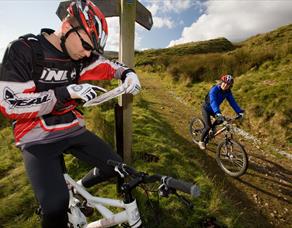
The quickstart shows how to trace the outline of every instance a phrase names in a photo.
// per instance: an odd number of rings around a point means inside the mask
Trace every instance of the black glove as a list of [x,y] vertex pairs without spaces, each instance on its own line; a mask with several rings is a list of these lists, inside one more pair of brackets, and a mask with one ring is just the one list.
[[223,122],[224,122],[225,118],[224,117],[221,113],[218,113],[217,115],[216,113],[216,117],[215,115],[217,123],[219,124]]
[[238,113],[238,115],[239,119],[243,119],[244,117],[244,113],[242,112],[240,113]]

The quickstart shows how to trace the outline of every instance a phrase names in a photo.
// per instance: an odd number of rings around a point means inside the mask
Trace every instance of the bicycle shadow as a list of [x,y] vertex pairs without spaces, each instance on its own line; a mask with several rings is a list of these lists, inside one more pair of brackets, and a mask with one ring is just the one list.
[[[250,155],[257,160],[249,162],[249,171],[245,174],[253,178],[257,178],[264,181],[265,185],[263,186],[267,186],[267,190],[254,184],[252,184],[242,179],[237,180],[255,189],[280,201],[290,204],[292,204],[292,185],[291,183],[292,171],[287,169],[280,165],[261,156],[254,154]],[[281,195],[281,196],[274,194],[269,191],[268,186],[274,186],[275,184],[281,189],[277,193]]]
[[[243,180],[244,179],[238,179],[238,181],[252,188],[265,194],[277,199],[278,200],[282,201],[289,204],[292,204],[292,201],[288,200],[289,199],[284,199],[283,197],[275,195],[276,194],[273,194],[267,190],[266,190],[255,185]],[[268,181],[272,181],[271,180],[267,178],[263,178],[262,176],[257,175],[257,177],[259,177]],[[291,189],[288,193],[287,191],[287,196],[291,196]],[[251,175],[249,174],[247,173],[247,175]],[[255,176],[254,173],[253,176]]]
[[278,178],[282,178],[284,180],[288,182],[291,182],[292,172],[292,170],[287,169],[280,165],[263,157],[253,153],[250,155],[258,160],[260,160],[265,163],[269,165],[268,166],[267,168],[263,168],[262,166],[258,166],[257,163],[253,162],[251,162],[251,168],[255,169],[254,170],[263,174],[268,174]]
[[[249,175],[251,179],[256,177],[263,180],[267,183],[268,182],[273,182],[281,187],[281,194],[284,196],[278,196],[270,191],[260,187],[247,181],[243,180],[244,177],[235,179],[240,182],[254,189],[272,197],[278,200],[291,204],[292,201],[287,199],[287,198],[292,196],[292,184],[288,185],[291,183],[292,171],[286,169],[282,166],[261,156],[254,153],[250,153],[249,156],[250,157],[256,158],[256,160],[261,160],[260,164],[266,163],[263,165],[259,165],[259,161],[258,163],[254,161],[249,160],[248,170],[245,176]],[[211,147],[207,147],[208,151],[209,151],[215,154],[217,145],[215,143],[211,143]],[[276,178],[282,181],[277,181],[271,178]],[[286,185],[284,181],[288,183]],[[266,176],[270,177],[268,179]]]

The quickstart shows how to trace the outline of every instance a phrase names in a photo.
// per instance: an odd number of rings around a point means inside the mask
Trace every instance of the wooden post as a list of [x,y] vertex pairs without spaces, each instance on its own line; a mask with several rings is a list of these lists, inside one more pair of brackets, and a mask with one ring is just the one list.
[[[120,23],[120,44],[119,57],[119,61],[131,68],[133,68],[134,64],[134,49],[135,29],[136,7],[136,0],[121,0]],[[123,158],[125,163],[131,163],[132,141],[132,108],[133,96],[128,94],[122,96],[119,100],[119,105],[123,107]]]

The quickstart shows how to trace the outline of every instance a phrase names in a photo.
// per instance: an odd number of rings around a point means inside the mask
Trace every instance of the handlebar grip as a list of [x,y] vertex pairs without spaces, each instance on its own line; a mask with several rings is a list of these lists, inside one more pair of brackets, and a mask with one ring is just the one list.
[[167,177],[165,181],[166,185],[171,188],[173,188],[175,189],[186,193],[189,194],[194,197],[198,197],[200,194],[200,190],[198,186],[194,184],[187,182],[175,179],[171,177]]
[[136,170],[128,166],[124,163],[117,161],[111,160],[107,160],[107,165],[114,167],[118,167],[118,169],[122,170],[126,173],[124,174],[130,175],[134,175],[138,173]]

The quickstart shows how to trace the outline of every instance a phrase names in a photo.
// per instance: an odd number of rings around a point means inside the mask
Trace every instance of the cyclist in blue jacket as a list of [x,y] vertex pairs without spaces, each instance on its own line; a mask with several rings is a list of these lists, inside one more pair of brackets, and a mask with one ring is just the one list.
[[[211,128],[217,125],[222,123],[224,121],[224,117],[221,113],[220,108],[221,103],[226,99],[235,112],[243,118],[244,112],[239,106],[236,102],[232,94],[231,89],[235,79],[230,75],[224,75],[220,77],[220,82],[216,85],[211,88],[209,92],[205,98],[205,101],[202,106],[202,115],[205,126],[202,133],[201,140],[199,144],[200,149],[204,150],[206,147],[206,137]],[[211,115],[217,119],[212,126],[211,120]]]

